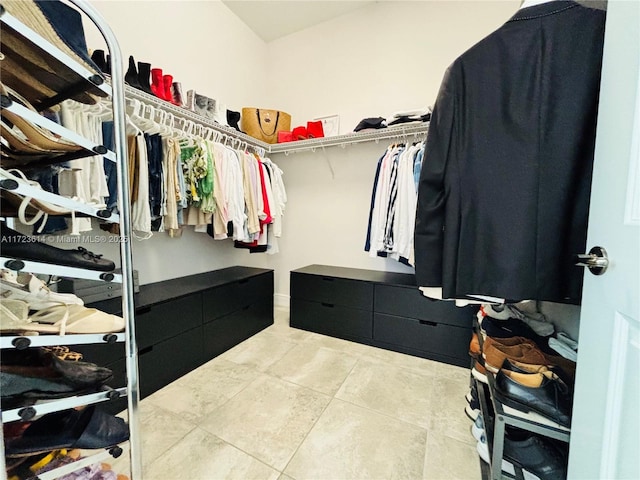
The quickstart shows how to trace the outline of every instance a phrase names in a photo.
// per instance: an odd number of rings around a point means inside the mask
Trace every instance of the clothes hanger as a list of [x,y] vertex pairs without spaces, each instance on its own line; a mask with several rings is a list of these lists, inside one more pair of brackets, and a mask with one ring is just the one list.
[[163,120],[157,121],[155,119],[157,115],[162,119],[166,113],[164,111],[156,109],[156,108],[150,105],[145,106],[145,111],[148,112],[149,117],[145,118],[149,121],[149,129],[145,132],[151,135],[155,134],[159,134],[161,131],[161,121]]

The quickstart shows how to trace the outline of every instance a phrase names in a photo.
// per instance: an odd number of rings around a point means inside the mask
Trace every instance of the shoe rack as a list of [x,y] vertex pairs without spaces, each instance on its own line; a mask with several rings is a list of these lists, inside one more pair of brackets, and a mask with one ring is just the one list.
[[[0,347],[21,349],[42,346],[121,343],[124,349],[127,374],[127,385],[116,389],[106,387],[101,391],[0,412],[3,424],[19,420],[26,421],[45,414],[108,401],[123,397],[127,397],[129,440],[124,445],[111,448],[38,476],[42,480],[56,478],[94,463],[103,461],[111,456],[116,457],[123,453],[123,447],[129,450],[131,479],[141,479],[140,443],[137,414],[139,398],[137,352],[135,333],[133,292],[134,288],[131,247],[131,230],[125,123],[124,85],[121,52],[114,34],[99,13],[85,0],[68,0],[85,16],[94,23],[104,38],[110,52],[112,76],[110,84],[101,76],[90,71],[10,14],[0,4],[0,23],[3,33],[8,31],[17,32],[31,48],[31,52],[39,52],[46,64],[59,66],[60,77],[65,79],[66,85],[49,98],[39,102],[35,107],[41,110],[57,104],[82,92],[109,98],[113,114],[115,150],[111,151],[11,100],[9,96],[2,96],[2,108],[81,147],[79,151],[63,155],[54,155],[50,164],[88,156],[101,155],[117,164],[118,202],[119,214],[47,192],[4,174],[0,175],[0,188],[33,198],[108,222],[119,224],[120,234],[125,241],[120,242],[120,260],[121,274],[108,273],[11,258],[0,257],[1,267],[11,270],[122,283],[122,316],[126,322],[124,333],[21,336],[0,336]],[[0,457],[0,478],[7,478],[3,453]],[[4,453],[4,439],[0,436],[0,448]]]
[[[484,383],[472,376],[472,380],[475,384],[478,394],[480,406],[484,421],[491,464],[489,466],[489,476],[490,480],[513,479],[522,480],[526,478],[522,468],[514,464],[514,476],[502,470],[505,432],[506,426],[514,427],[567,443],[570,441],[570,429],[558,424],[539,415],[534,412],[527,413],[519,411],[503,404],[497,400],[494,394],[495,388],[495,376],[487,370],[486,375],[488,383]],[[474,325],[482,352],[483,338],[476,318]]]

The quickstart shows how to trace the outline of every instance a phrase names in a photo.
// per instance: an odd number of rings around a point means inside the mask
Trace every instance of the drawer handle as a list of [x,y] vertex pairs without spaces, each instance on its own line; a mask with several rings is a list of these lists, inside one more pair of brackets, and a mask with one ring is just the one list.
[[334,278],[326,277],[321,278],[323,279],[323,281],[333,282],[334,280]]
[[242,284],[250,282],[249,281],[249,279],[241,279],[243,280],[239,280],[238,283],[238,284]]
[[435,322],[428,321],[424,320],[419,320],[419,323],[422,325],[426,325],[436,327],[438,324]]
[[151,307],[150,306],[148,307],[143,307],[135,310],[135,314],[138,315],[148,313],[151,311]]
[[143,355],[148,353],[152,351],[154,346],[153,345],[148,347],[147,347],[143,349],[139,350],[139,355]]
[[332,308],[334,308],[334,304],[333,304],[322,302],[321,305],[325,307]]

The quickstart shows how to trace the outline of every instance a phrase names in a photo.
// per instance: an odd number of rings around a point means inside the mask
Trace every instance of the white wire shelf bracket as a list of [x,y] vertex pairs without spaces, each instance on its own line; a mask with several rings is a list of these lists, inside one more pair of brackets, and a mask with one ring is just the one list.
[[16,193],[23,196],[47,202],[56,206],[64,208],[70,211],[80,212],[93,217],[112,223],[119,223],[119,215],[114,213],[102,206],[95,206],[76,200],[51,193],[44,190],[38,186],[29,185],[22,181],[18,181],[0,171],[0,188]]
[[[104,282],[122,283],[122,275],[111,272],[98,271],[66,266],[55,264],[31,261],[0,256],[0,265],[5,269],[17,271],[26,271],[32,273],[51,275],[62,277],[80,278],[84,279],[106,281]],[[68,237],[72,239],[77,237]],[[78,244],[76,243],[70,244],[69,245]]]
[[38,480],[54,480],[63,476],[74,472],[96,463],[101,463],[106,460],[119,457],[123,452],[123,448],[120,446],[116,446],[85,457],[63,466],[38,475]]
[[425,139],[428,132],[428,122],[424,122],[417,124],[408,124],[389,127],[373,131],[357,132],[341,135],[276,144],[270,146],[270,153],[283,153],[287,154],[301,151],[322,149],[327,147],[342,146],[366,142],[377,142],[384,140],[396,139],[404,142],[417,141]]
[[107,388],[98,392],[82,395],[78,395],[60,399],[43,402],[28,406],[21,407],[1,412],[2,423],[6,423],[16,421],[28,421],[35,417],[62,410],[70,409],[86,405],[90,405],[107,401],[111,401],[126,395],[126,387],[115,389]]
[[28,40],[63,64],[67,66],[86,82],[94,88],[99,89],[107,95],[111,95],[112,91],[111,86],[105,82],[101,76],[89,70],[45,39],[30,28],[11,15],[0,5],[0,22],[17,32]]
[[114,153],[102,145],[96,144],[75,132],[57,123],[52,121],[36,112],[12,100],[6,96],[2,96],[2,109],[7,110],[17,115],[26,120],[50,131],[72,142],[88,151],[87,156],[101,155],[103,157],[115,162],[116,158]]
[[100,333],[96,334],[84,334],[52,335],[45,334],[41,335],[17,336],[4,336],[0,337],[0,348],[13,348],[22,349],[31,347],[52,346],[66,346],[71,344],[76,345],[82,344],[119,343],[124,342],[124,333]]

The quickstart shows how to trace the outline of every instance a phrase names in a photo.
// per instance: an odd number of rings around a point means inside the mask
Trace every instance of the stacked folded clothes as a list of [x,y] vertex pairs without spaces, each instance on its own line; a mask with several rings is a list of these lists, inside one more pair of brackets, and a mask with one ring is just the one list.
[[426,122],[430,120],[431,116],[431,108],[423,108],[419,109],[395,112],[392,117],[387,123],[388,126],[390,126],[407,123],[420,122]]

